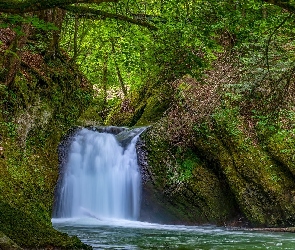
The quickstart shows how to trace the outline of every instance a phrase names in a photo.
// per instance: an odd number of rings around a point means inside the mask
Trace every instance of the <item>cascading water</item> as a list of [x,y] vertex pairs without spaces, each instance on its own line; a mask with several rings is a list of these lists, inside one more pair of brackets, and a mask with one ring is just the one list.
[[136,150],[135,146],[139,135],[144,129],[127,130],[116,135],[109,133],[102,133],[86,129],[83,129],[76,134],[70,147],[68,154],[68,159],[58,190],[57,201],[55,205],[54,217],[61,218],[68,218],[88,216],[99,219],[109,218],[135,220],[138,218],[139,214],[141,186],[141,177],[138,168]]

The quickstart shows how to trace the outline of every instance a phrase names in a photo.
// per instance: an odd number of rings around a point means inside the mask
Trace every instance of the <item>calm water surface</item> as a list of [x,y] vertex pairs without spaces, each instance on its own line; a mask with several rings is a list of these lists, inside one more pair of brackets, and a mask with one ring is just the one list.
[[95,249],[188,249],[266,249],[295,249],[295,234],[289,233],[272,233],[252,232],[239,230],[230,230],[209,226],[186,226],[164,225],[122,220],[114,220],[102,221],[90,218],[82,218],[78,219],[52,219],[54,227],[60,231],[65,232],[71,235],[76,235],[85,243],[91,245]]

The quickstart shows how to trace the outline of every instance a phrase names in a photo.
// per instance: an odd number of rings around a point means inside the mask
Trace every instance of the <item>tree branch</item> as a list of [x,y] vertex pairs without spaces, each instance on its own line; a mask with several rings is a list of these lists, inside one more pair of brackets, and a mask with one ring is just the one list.
[[270,35],[267,42],[265,54],[266,54],[266,62],[268,73],[270,72],[269,57],[269,48],[271,40],[274,35],[285,23],[293,14],[294,13],[290,13],[274,30]]
[[92,3],[99,4],[105,2],[118,2],[118,0],[28,0],[24,1],[14,0],[0,0],[0,12],[6,13],[17,14],[44,10],[67,5],[78,3]]
[[62,6],[61,8],[73,13],[82,15],[83,17],[88,18],[94,18],[98,16],[104,17],[105,18],[109,18],[123,21],[127,22],[146,27],[152,30],[156,30],[159,29],[155,26],[149,23],[138,19],[134,19],[129,17],[118,14],[109,13],[101,10],[97,10],[85,7],[79,6]]
[[295,4],[291,4],[289,0],[263,0],[263,1],[280,7],[290,12],[295,13]]

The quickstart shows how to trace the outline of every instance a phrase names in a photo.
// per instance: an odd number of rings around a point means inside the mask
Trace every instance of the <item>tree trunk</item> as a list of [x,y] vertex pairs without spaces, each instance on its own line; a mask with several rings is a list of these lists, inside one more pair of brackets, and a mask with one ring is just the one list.
[[16,33],[17,32],[14,32],[14,36],[11,41],[11,43],[5,53],[3,60],[3,69],[1,73],[0,80],[2,82],[7,86],[10,88],[12,88],[14,81],[16,75],[20,68],[23,49],[26,43],[31,31],[31,26],[27,24],[19,24],[20,28],[20,32]]
[[104,56],[103,73],[102,83],[103,99],[103,103],[104,109],[107,105],[107,82],[108,66],[108,56],[106,55]]
[[[120,71],[119,67],[115,58],[114,59],[114,61],[117,74],[118,80],[120,84],[122,92],[123,92],[124,96],[127,96],[127,90],[125,85],[124,82],[123,78]],[[116,53],[114,43],[112,39],[111,43],[112,47],[112,51],[115,57],[115,55]]]
[[79,21],[78,16],[79,15],[75,14],[75,18],[74,31],[74,42],[73,40],[74,46],[74,54],[72,60],[75,62],[77,58],[78,54],[78,37]]
[[62,26],[66,11],[58,8],[53,8],[55,9],[51,9],[45,10],[40,12],[39,17],[40,19],[46,21],[44,22],[49,22],[55,25],[58,29],[59,30],[53,30],[51,33],[51,39],[48,48],[47,53],[47,57],[51,58],[55,58],[58,53],[59,55],[59,43],[61,31]]

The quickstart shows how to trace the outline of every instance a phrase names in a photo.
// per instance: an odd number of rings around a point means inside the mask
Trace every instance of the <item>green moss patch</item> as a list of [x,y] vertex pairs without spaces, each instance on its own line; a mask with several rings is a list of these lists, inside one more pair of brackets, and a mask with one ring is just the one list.
[[241,128],[245,127],[236,110],[235,109],[221,110],[216,111],[213,117],[213,121],[211,129],[205,129],[200,127],[197,129],[195,146],[205,161],[213,161],[216,168],[220,169],[226,178],[227,182],[235,196],[240,208],[246,216],[254,225],[279,226],[289,226],[295,224],[295,217],[293,216],[295,209],[293,194],[295,186],[293,178],[289,173],[285,171],[285,167],[275,162],[261,146],[257,145],[246,136]]
[[295,130],[279,130],[266,139],[265,144],[266,147],[271,156],[278,162],[283,165],[290,170],[294,177],[295,175]]
[[1,231],[0,233],[0,249],[5,250],[21,250],[21,248],[14,242],[4,234]]

